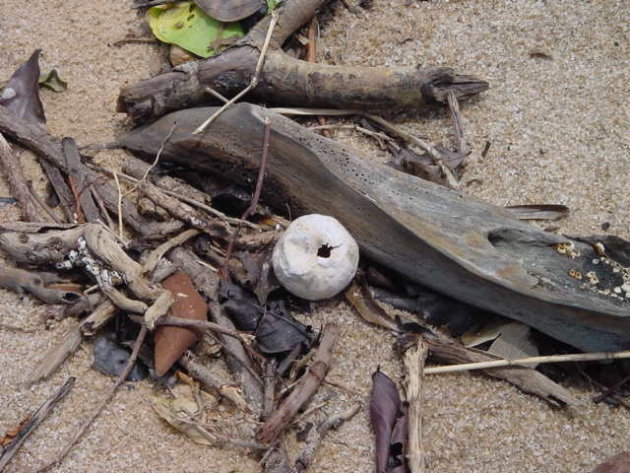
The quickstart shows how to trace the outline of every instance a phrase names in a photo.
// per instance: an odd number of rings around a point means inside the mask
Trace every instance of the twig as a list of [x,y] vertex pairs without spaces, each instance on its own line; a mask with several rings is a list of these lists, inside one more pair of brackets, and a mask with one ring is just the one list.
[[361,408],[361,404],[356,404],[346,411],[342,412],[330,417],[323,422],[316,428],[311,429],[307,437],[305,446],[296,461],[291,473],[301,473],[305,471],[311,463],[313,458],[323,439],[328,432],[332,429],[337,430],[344,423],[349,420],[357,414]]
[[274,401],[276,378],[276,360],[272,358],[266,362],[264,373],[264,388],[263,392],[264,394],[263,403],[262,420],[267,420],[273,411],[274,407]]
[[525,366],[534,362],[538,364],[545,363],[575,362],[582,361],[598,361],[630,358],[630,351],[621,351],[617,352],[605,352],[587,353],[556,355],[531,357],[512,360],[507,360],[503,359],[480,362],[426,368],[423,373],[427,374],[451,373],[455,372],[513,366]]
[[[164,316],[155,322],[155,326],[173,326],[185,328],[194,328],[204,330],[209,330],[216,333],[232,337],[243,343],[247,343],[240,332],[228,328],[216,323],[208,321],[197,320],[171,316]],[[144,323],[144,316],[128,315],[129,319],[138,323]]]
[[405,368],[406,384],[406,395],[408,406],[408,444],[407,455],[408,465],[411,473],[424,473],[424,451],[422,443],[422,415],[423,393],[423,375],[424,365],[427,355],[428,349],[421,339],[418,339],[414,345],[406,350],[403,356],[403,360]]
[[123,214],[122,205],[123,195],[118,175],[115,171],[113,175],[116,185],[118,193],[117,208],[118,219],[119,239],[124,242]]
[[425,151],[435,162],[440,168],[445,177],[447,182],[452,189],[459,189],[460,186],[458,181],[452,171],[444,161],[442,154],[430,143],[411,134],[399,129],[381,117],[370,114],[364,115],[370,120],[374,122],[387,131],[397,136],[410,144],[416,145]]
[[75,445],[81,438],[93,422],[99,415],[108,402],[113,398],[118,389],[124,382],[134,366],[137,359],[141,347],[149,330],[143,325],[134,344],[132,352],[123,370],[110,390],[104,398],[99,403],[97,407],[87,419],[83,423],[73,437],[69,444],[63,450],[59,456],[55,460],[39,470],[38,473],[42,473],[48,471],[52,468],[59,465]]
[[362,133],[366,135],[374,138],[380,141],[381,140],[395,142],[395,140],[384,133],[372,131],[358,125],[350,124],[331,124],[329,125],[325,125],[309,127],[309,130],[314,131],[321,130],[344,129],[350,129]]
[[228,99],[224,96],[210,87],[209,86],[205,88],[205,90],[216,98],[223,102],[225,104],[229,102],[229,99]]
[[[308,40],[306,55],[306,61],[308,62],[315,63],[317,59],[317,36],[318,30],[317,17],[315,14],[311,19],[309,23],[307,36]],[[331,134],[328,128],[318,128],[323,136],[330,138]],[[326,118],[322,116],[318,116],[317,119],[321,127],[326,126],[327,122]]]
[[[262,146],[262,154],[255,190],[250,204],[241,217],[242,222],[247,220],[255,211],[261,194],[264,181],[265,173],[267,168],[269,156],[270,130],[271,129],[269,117],[265,117],[264,124]],[[222,267],[219,274],[225,279],[230,279],[229,268],[229,264],[230,260],[236,240],[240,232],[241,226],[239,225],[233,233],[228,245]]]
[[615,394],[615,391],[619,390],[623,386],[630,381],[630,375],[628,375],[612,386],[604,389],[602,393],[594,398],[593,401],[597,403],[602,402],[605,398]]
[[297,107],[277,107],[268,109],[271,111],[286,116],[315,116],[319,115],[336,116],[361,115],[363,112],[358,110],[350,109],[341,109],[319,108]]
[[218,110],[209,117],[205,122],[192,132],[193,135],[202,133],[210,124],[228,108],[246,94],[258,84],[258,79],[261,71],[264,65],[265,58],[267,53],[274,29],[278,19],[277,11],[273,11],[271,16],[271,20],[269,26],[254,73],[250,81],[249,85],[227,102]]
[[[524,392],[537,396],[556,407],[568,406],[570,408],[577,408],[582,403],[566,389],[556,383],[538,371],[524,366],[507,366],[482,371],[485,375],[504,380],[512,384]],[[431,335],[423,337],[426,344],[432,356],[443,361],[454,363],[472,363],[490,361],[496,361],[497,357],[486,352],[465,347],[457,341],[438,331],[434,331]],[[429,368],[425,368],[426,375]]]
[[146,170],[140,181],[146,181],[147,178],[152,169],[158,164],[161,156],[163,152],[166,145],[173,135],[177,126],[177,122],[174,122],[169,132],[166,137],[163,141],[156,155],[154,160],[151,164]]
[[267,444],[273,442],[287,425],[292,421],[299,410],[313,395],[323,381],[330,367],[334,345],[338,334],[338,327],[334,324],[327,324],[322,331],[322,338],[313,361],[308,370],[300,379],[294,389],[268,419],[258,432],[259,439]]
[[38,207],[38,203],[31,191],[28,185],[27,180],[20,165],[20,162],[14,154],[9,144],[0,132],[0,165],[4,168],[8,181],[11,194],[17,199],[26,219],[30,221],[41,222],[46,222],[53,221],[49,216]]
[[454,128],[454,139],[457,152],[462,155],[467,155],[470,151],[465,140],[461,115],[459,106],[459,102],[455,93],[451,90],[448,90],[446,96]]
[[0,472],[3,471],[12,458],[17,452],[28,437],[47,417],[59,402],[66,397],[73,387],[76,379],[75,377],[70,377],[51,397],[40,406],[34,414],[27,417],[20,425],[19,431],[7,445],[6,444],[0,454]]

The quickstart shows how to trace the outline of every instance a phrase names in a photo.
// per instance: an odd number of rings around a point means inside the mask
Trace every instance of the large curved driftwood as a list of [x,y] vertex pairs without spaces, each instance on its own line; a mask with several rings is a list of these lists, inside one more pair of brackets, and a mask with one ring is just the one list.
[[[592,263],[598,257],[592,245],[542,231],[512,218],[505,210],[464,196],[460,193],[364,160],[355,151],[307,130],[291,120],[255,105],[239,104],[228,110],[201,135],[190,134],[215,108],[200,108],[171,113],[151,125],[139,128],[122,137],[121,145],[154,156],[173,126],[175,130],[161,157],[202,170],[213,172],[242,183],[254,183],[259,162],[264,118],[269,117],[271,125],[270,157],[265,188],[267,201],[280,210],[289,208],[293,217],[306,213],[320,213],[332,215],[339,219],[357,239],[364,254],[420,283],[460,300],[526,323],[558,339],[584,350],[612,350],[630,348],[630,300],[602,294],[586,287],[586,274],[593,270],[600,282],[597,288],[611,289],[623,284],[621,272],[614,272],[611,265]],[[625,264],[623,253],[629,246],[624,242],[622,251],[614,250]],[[572,243],[573,249],[560,254],[565,243]]]

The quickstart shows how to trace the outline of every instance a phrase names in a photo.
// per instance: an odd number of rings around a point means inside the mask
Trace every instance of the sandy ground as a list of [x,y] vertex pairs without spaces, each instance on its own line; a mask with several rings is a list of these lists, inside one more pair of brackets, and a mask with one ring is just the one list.
[[[410,2],[374,0],[372,8],[357,16],[337,1],[326,10],[321,33],[319,60],[334,64],[397,65],[446,65],[490,80],[491,90],[463,107],[467,137],[477,154],[490,141],[488,156],[470,163],[464,179],[466,192],[495,203],[564,203],[573,210],[569,218],[559,223],[561,232],[588,234],[601,232],[601,224],[610,222],[610,232],[630,238],[628,106],[630,59],[630,9],[623,1],[487,2],[467,0],[448,2]],[[431,376],[427,381],[424,431],[428,472],[585,472],[610,455],[629,448],[630,417],[626,411],[588,402],[592,392],[586,387],[570,387],[573,394],[586,402],[581,415],[572,419],[504,383],[468,375]],[[97,3],[78,0],[2,0],[0,7],[0,78],[6,78],[36,48],[43,48],[42,69],[57,67],[70,88],[64,94],[42,93],[51,133],[76,138],[81,144],[109,142],[125,125],[124,116],[115,113],[115,100],[120,86],[153,75],[160,69],[159,47],[143,44],[111,46],[141,22],[126,1]],[[6,471],[27,473],[41,467],[61,450],[82,419],[113,381],[91,370],[91,344],[87,344],[49,380],[29,388],[23,382],[46,350],[59,340],[72,321],[46,322],[56,310],[0,289],[0,431],[10,427],[53,392],[69,375],[78,376],[76,388],[26,444]],[[246,472],[257,471],[256,463],[238,449],[197,446],[162,422],[150,409],[149,398],[156,390],[148,381],[124,388],[56,472]],[[337,320],[342,330],[330,378],[349,390],[327,389],[335,395],[323,412],[348,407],[354,400],[367,401],[371,374],[377,366],[397,380],[401,376],[400,365],[391,349],[392,336],[357,319],[343,302],[333,301],[322,304],[310,320],[315,326],[326,320]],[[355,419],[328,437],[310,471],[373,472],[373,441],[365,409]],[[449,145],[451,137],[448,115],[443,110],[396,117],[399,125]],[[379,153],[362,138],[340,131],[338,137],[377,157]],[[17,219],[16,208],[0,208],[0,220]],[[0,180],[0,196],[8,193],[5,182]],[[536,50],[552,58],[531,57]]]

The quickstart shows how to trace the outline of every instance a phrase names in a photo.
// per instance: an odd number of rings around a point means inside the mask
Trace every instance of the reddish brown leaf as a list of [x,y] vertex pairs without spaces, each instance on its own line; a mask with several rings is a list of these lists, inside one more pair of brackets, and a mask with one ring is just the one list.
[[377,473],[404,473],[408,472],[404,456],[407,433],[407,425],[406,412],[399,395],[397,387],[389,377],[377,370],[373,375],[373,384],[370,401],[370,415],[373,428],[375,432],[376,456]]
[[[155,345],[154,358],[156,375],[163,376],[191,345],[200,339],[202,334],[198,330],[171,326],[158,326],[155,331]],[[162,282],[162,286],[173,294],[175,301],[170,310],[169,315],[184,318],[198,320],[207,320],[207,305],[203,297],[199,294],[190,278],[182,272],[177,272]]]

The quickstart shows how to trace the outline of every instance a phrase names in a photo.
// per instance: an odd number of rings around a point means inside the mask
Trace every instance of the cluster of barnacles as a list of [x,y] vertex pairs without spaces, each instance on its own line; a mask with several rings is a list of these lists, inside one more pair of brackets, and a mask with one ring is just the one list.
[[85,238],[82,236],[77,239],[77,248],[70,251],[67,255],[65,260],[56,264],[57,269],[64,270],[69,270],[75,268],[83,268],[96,279],[99,286],[105,286],[114,287],[126,282],[123,274],[117,271],[105,267],[102,262],[93,257],[90,252]]

